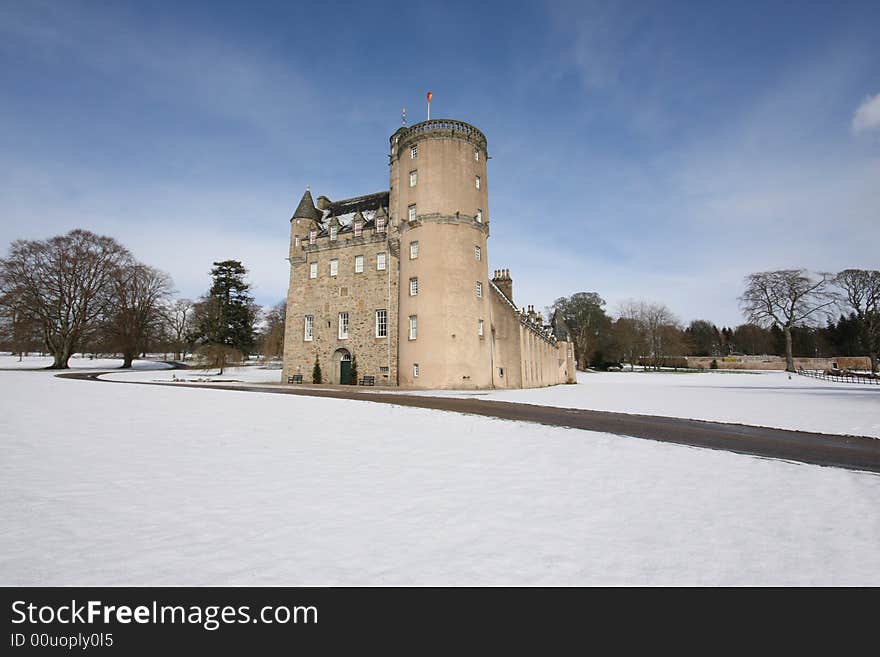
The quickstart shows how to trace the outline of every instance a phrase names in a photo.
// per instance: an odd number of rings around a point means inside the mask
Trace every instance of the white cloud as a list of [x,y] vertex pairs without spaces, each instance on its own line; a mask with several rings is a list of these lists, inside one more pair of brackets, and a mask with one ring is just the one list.
[[852,124],[853,131],[857,133],[872,129],[880,129],[880,92],[872,97],[866,98],[857,109],[853,117]]

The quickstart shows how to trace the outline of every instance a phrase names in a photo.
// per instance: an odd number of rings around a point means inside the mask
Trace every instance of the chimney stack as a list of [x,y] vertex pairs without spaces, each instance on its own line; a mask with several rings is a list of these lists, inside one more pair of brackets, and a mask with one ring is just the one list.
[[513,295],[512,291],[513,285],[509,269],[494,270],[494,275],[492,281],[513,304]]

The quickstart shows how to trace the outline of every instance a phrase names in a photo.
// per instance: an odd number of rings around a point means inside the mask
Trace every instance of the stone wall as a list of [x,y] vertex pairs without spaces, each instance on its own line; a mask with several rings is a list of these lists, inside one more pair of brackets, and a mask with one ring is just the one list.
[[[767,355],[754,356],[699,357],[685,357],[687,367],[710,369],[712,360],[716,360],[719,369],[764,370],[786,370],[786,362],[784,357]],[[835,366],[842,369],[870,370],[870,360],[866,357],[836,357],[834,358],[794,358],[795,367],[814,370],[822,370],[831,368]]]
[[[349,232],[335,241],[323,236],[313,245],[304,244],[298,253],[292,254],[283,370],[283,381],[294,374],[302,374],[304,382],[311,382],[316,353],[320,360],[325,383],[338,383],[339,361],[345,350],[357,359],[358,376],[375,375],[377,385],[397,385],[398,289],[398,262],[399,248],[392,232],[390,237],[373,229],[365,229],[361,237],[353,237]],[[387,310],[387,337],[376,338],[375,315],[378,308]],[[340,311],[349,313],[348,338],[339,339],[338,326]],[[315,316],[313,340],[304,340],[305,315]],[[364,255],[364,272],[355,274],[355,255]],[[377,253],[386,253],[386,266],[384,270],[377,270]],[[330,276],[330,262],[333,258],[338,260],[337,276]],[[318,275],[314,280],[309,277],[311,263],[317,263]]]

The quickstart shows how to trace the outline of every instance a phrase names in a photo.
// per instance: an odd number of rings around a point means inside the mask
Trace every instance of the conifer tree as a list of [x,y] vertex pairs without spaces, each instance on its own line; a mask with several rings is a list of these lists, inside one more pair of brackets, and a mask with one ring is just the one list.
[[246,280],[247,271],[240,261],[229,260],[215,263],[211,273],[213,281],[209,292],[203,297],[196,310],[196,319],[200,341],[204,345],[220,345],[232,348],[244,355],[252,353],[255,342],[255,327],[258,311],[250,292],[250,285]]
[[322,377],[322,372],[319,360],[317,353],[316,352],[316,356],[312,374],[313,379],[313,383],[317,384],[321,384],[323,382]]

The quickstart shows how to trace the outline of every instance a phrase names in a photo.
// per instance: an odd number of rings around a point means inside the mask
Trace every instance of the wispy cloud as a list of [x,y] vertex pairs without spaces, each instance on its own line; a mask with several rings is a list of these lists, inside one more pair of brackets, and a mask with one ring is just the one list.
[[852,120],[852,130],[856,133],[874,129],[880,129],[880,93],[870,97],[866,98],[857,109]]

